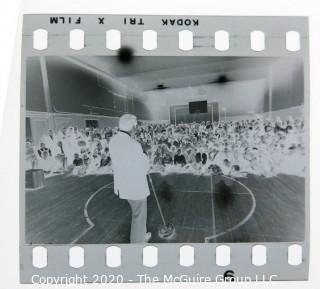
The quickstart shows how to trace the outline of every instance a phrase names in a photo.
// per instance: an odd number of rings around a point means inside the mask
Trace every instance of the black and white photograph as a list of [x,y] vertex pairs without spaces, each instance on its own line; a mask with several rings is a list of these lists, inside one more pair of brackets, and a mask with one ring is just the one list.
[[267,57],[223,56],[136,56],[129,48],[122,47],[116,56],[91,55],[29,56],[25,58],[25,131],[23,165],[25,172],[25,240],[26,244],[192,243],[298,242],[305,240],[305,202],[306,146],[304,95],[304,71],[303,58],[298,56]]

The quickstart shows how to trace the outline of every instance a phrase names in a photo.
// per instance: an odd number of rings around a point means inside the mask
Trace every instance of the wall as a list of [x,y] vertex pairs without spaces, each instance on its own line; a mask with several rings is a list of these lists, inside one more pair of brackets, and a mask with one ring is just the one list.
[[211,84],[193,89],[183,88],[169,89],[157,91],[153,91],[147,94],[144,99],[145,103],[149,107],[152,118],[170,120],[170,107],[174,107],[183,105],[187,105],[189,101],[206,100],[210,103],[215,102],[219,103],[220,110],[221,109],[225,108],[228,115],[241,115],[245,112],[252,112],[264,113],[264,100],[268,87],[265,79],[257,79],[255,80],[233,81],[222,84]]
[[59,131],[64,127],[77,127],[80,129],[85,129],[85,120],[89,119],[93,119],[98,120],[99,128],[110,127],[114,127],[118,126],[119,117],[114,117],[102,116],[83,114],[71,114],[51,113],[30,111],[26,113],[29,123],[33,142],[38,145],[42,137],[47,134],[49,129],[53,129],[55,132]]
[[43,82],[42,77],[40,63],[40,57],[28,57],[26,61],[26,67],[27,71],[26,76],[26,110],[39,111],[46,111]]
[[[64,127],[74,126],[80,128],[85,128],[85,119],[99,119],[99,127],[113,127],[118,125],[118,120],[121,115],[128,112],[136,115],[141,119],[151,119],[146,105],[137,99],[133,98],[133,93],[129,91],[121,91],[120,87],[115,87],[100,75],[73,63],[69,62],[66,58],[53,56],[48,56],[43,58],[43,66],[41,71],[40,57],[27,57],[26,99],[27,121],[28,128],[27,133],[28,138],[32,138],[35,143],[38,143],[42,136],[47,133],[49,128],[57,131]],[[47,71],[48,79],[49,111],[47,111],[45,100],[46,98],[46,91],[43,83],[43,68]]]
[[270,68],[272,92],[272,109],[265,110],[267,111],[271,110],[271,111],[284,109],[290,107],[298,106],[304,104],[304,82],[303,67],[303,63],[301,58],[286,58],[279,58]]
[[[133,99],[130,91],[121,94],[118,87],[107,81],[103,77],[67,60],[67,58],[52,56],[46,56],[45,61],[48,77],[49,89],[51,108],[53,112],[82,113],[82,114],[93,113],[102,115],[118,117],[127,111],[137,115],[142,119],[150,119],[147,107],[139,99]],[[27,111],[46,111],[44,99],[45,97],[39,59],[38,57],[30,57],[27,61],[27,79],[26,88]]]
[[[301,58],[278,58],[271,64],[267,73],[258,73],[257,79],[236,81],[220,84],[212,84],[195,87],[175,88],[157,91],[151,91],[137,97],[136,92],[118,87],[105,77],[69,61],[62,57],[51,56],[45,57],[41,67],[40,57],[28,57],[27,62],[26,104],[27,112],[31,117],[28,135],[32,132],[32,138],[37,141],[40,135],[47,132],[48,128],[56,130],[66,126],[76,126],[80,128],[85,127],[85,118],[99,118],[100,126],[116,126],[118,117],[125,112],[135,113],[142,120],[161,120],[168,121],[173,118],[169,111],[175,107],[186,106],[189,101],[198,100],[205,100],[209,102],[218,102],[220,109],[220,118],[224,117],[223,107],[225,110],[227,119],[234,120],[253,117],[257,114],[261,114],[272,111],[265,115],[272,118],[277,115],[287,118],[290,114],[303,116],[299,107],[303,105],[304,88],[303,67]],[[49,103],[50,112],[46,112],[45,93],[45,88],[43,84],[43,69],[47,69],[49,85],[48,92],[50,96]]]
[[[205,99],[209,102],[219,102],[220,108],[225,107],[227,116],[242,115],[247,112],[259,113],[286,108],[303,104],[304,79],[303,74],[303,64],[300,58],[292,57],[274,58],[268,68],[251,68],[246,70],[250,75],[251,80],[233,81],[229,83],[204,85],[197,87],[174,88],[161,91],[151,91],[138,95],[129,88],[124,91],[110,80],[68,60],[68,58],[52,56],[45,58],[49,80],[49,89],[53,112],[92,113],[111,116],[119,116],[125,112],[135,113],[141,119],[170,120],[169,110],[170,106],[187,104],[191,100]],[[27,60],[27,111],[46,111],[44,99],[44,91],[39,58],[30,56]],[[239,79],[243,70],[240,69],[229,73],[232,77]]]
[[283,120],[287,120],[291,116],[295,118],[300,118],[304,119],[304,105],[299,105],[301,106],[297,106],[289,108],[278,110],[273,111],[271,112],[267,112],[260,114],[256,114],[228,117],[224,118],[222,114],[220,117],[221,122],[222,121],[226,120],[227,121],[239,121],[245,119],[253,119],[258,117],[267,118],[271,120],[275,120],[278,116],[279,117]]
[[[253,68],[246,70],[246,75],[250,74],[251,80],[232,81],[224,84],[217,84],[203,85],[196,87],[174,88],[157,91],[151,91],[146,93],[143,100],[149,106],[152,117],[156,119],[170,119],[170,106],[185,105],[190,101],[197,100],[206,100],[209,102],[218,102],[221,109],[225,108],[227,117],[234,117],[257,113],[277,111],[293,107],[299,106],[304,104],[304,86],[303,63],[301,57],[281,57],[275,59],[264,69]],[[241,79],[241,72],[245,70],[241,70],[234,72],[229,72],[232,78]],[[224,112],[220,111],[220,115],[224,115]]]

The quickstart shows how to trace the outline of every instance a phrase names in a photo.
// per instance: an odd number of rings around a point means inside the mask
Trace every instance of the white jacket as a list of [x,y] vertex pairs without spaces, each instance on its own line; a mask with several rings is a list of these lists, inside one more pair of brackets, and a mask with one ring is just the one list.
[[114,193],[122,199],[139,200],[146,198],[150,193],[147,179],[147,175],[149,168],[149,164],[147,156],[143,153],[141,145],[127,134],[121,131],[111,138],[109,145],[109,149],[112,162],[112,166],[114,177]]

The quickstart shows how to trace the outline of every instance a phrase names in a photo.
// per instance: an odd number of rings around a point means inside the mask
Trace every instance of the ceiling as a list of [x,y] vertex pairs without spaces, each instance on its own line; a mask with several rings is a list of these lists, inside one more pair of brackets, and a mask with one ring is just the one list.
[[221,76],[226,77],[226,81],[233,81],[252,80],[266,78],[268,71],[268,67],[278,58],[258,57],[200,57],[172,56],[134,57],[130,64],[121,64],[116,56],[82,56],[80,57],[72,57],[74,61],[77,61],[100,71],[102,76],[107,82],[111,82],[113,86],[117,83],[135,91],[140,93],[156,90],[158,86],[167,88],[166,90],[176,88],[186,88],[210,85],[217,82]]

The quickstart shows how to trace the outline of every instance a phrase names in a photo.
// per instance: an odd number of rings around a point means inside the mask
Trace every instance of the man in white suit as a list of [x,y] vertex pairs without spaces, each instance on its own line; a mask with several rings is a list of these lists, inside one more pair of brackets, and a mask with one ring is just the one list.
[[151,233],[147,233],[146,229],[147,215],[147,198],[150,194],[147,178],[147,174],[149,169],[149,162],[147,157],[143,152],[141,145],[135,140],[131,136],[137,124],[137,120],[136,116],[129,114],[124,114],[119,121],[119,132],[111,138],[109,145],[111,159],[114,178],[114,192],[119,198],[128,200],[130,206],[132,211],[132,216],[130,240],[131,243],[136,243],[147,242],[151,237]]

